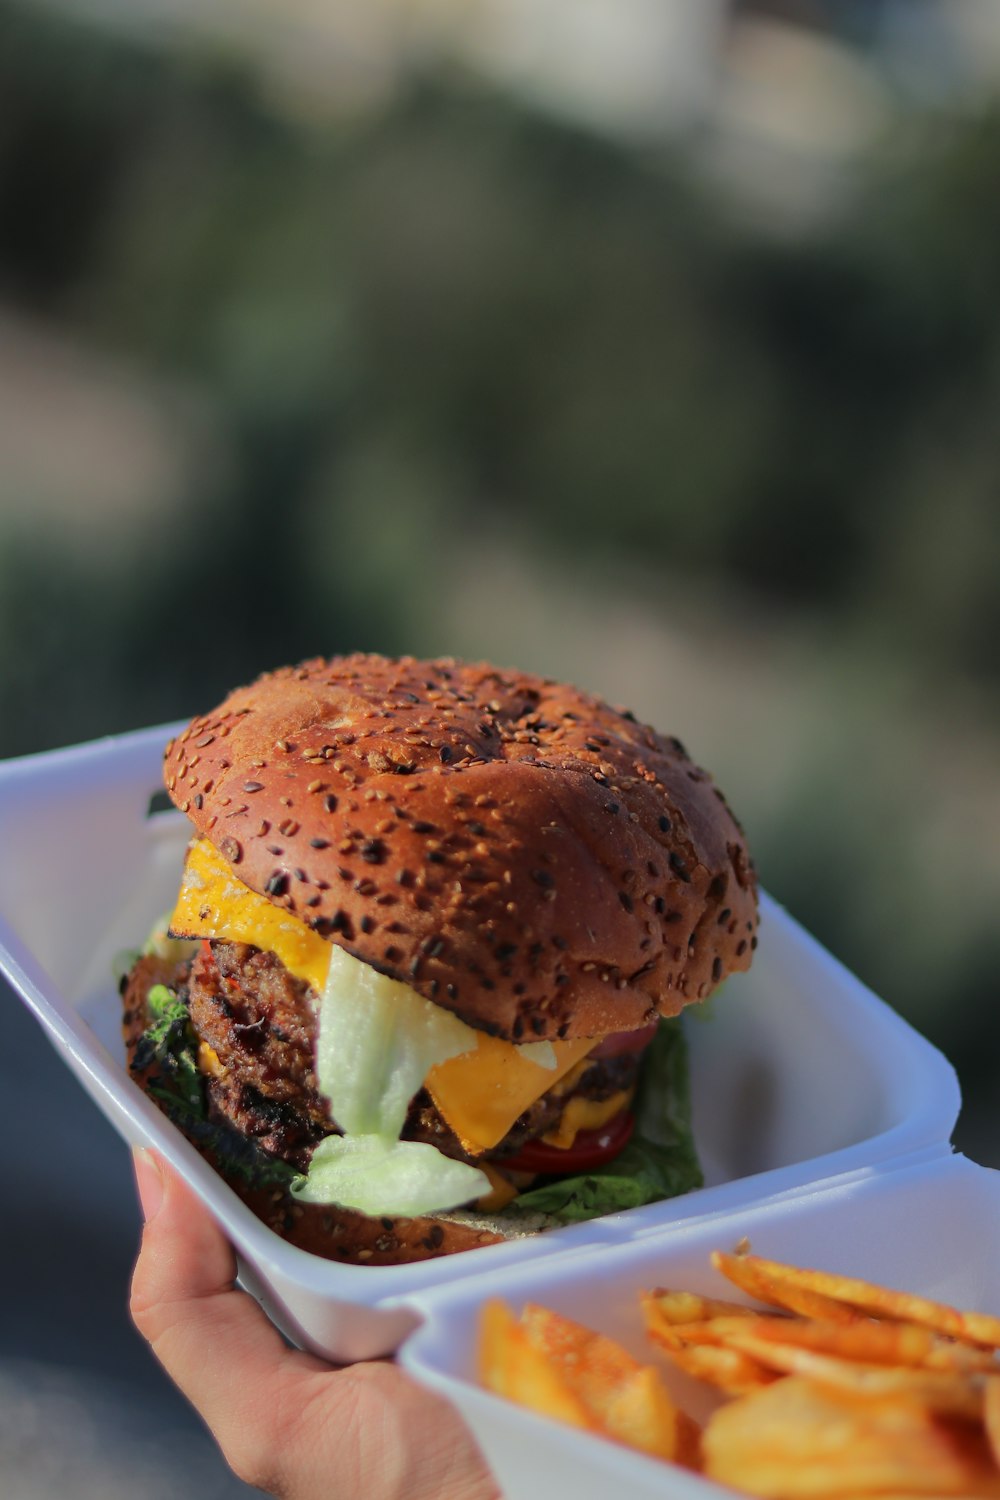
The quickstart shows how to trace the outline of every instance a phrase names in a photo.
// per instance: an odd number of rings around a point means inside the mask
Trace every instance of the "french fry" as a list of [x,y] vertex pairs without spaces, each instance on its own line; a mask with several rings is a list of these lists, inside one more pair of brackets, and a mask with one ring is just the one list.
[[661,1292],[641,1293],[641,1304],[648,1333],[676,1366],[687,1374],[729,1394],[738,1394],[754,1390],[777,1377],[765,1364],[741,1352],[700,1337],[700,1331],[711,1327],[712,1320],[691,1324],[678,1324],[671,1321],[672,1304],[665,1311]]
[[1000,1495],[1000,1478],[981,1430],[969,1422],[943,1419],[910,1397],[865,1400],[799,1376],[790,1376],[759,1392],[727,1404],[714,1413],[702,1434],[705,1474],[750,1494],[782,1500],[812,1500],[878,1495],[888,1492],[971,1497]]
[[856,1310],[830,1297],[804,1286],[789,1285],[777,1278],[772,1271],[774,1264],[748,1254],[730,1255],[715,1251],[710,1257],[712,1265],[731,1281],[757,1300],[804,1316],[841,1323],[851,1323],[860,1316]]
[[635,1360],[620,1344],[548,1309],[528,1304],[518,1322],[503,1303],[493,1302],[485,1308],[480,1345],[483,1382],[499,1394],[664,1459],[689,1462],[697,1447],[698,1428],[672,1401],[658,1371]]
[[807,1376],[818,1382],[858,1396],[876,1399],[896,1395],[918,1400],[931,1412],[977,1420],[983,1415],[984,1382],[982,1377],[958,1372],[895,1367],[836,1358],[806,1348],[778,1344],[750,1336],[734,1335],[735,1348],[784,1374]]
[[[676,1335],[688,1343],[705,1343],[747,1347],[741,1340],[753,1339],[765,1344],[803,1348],[842,1359],[904,1367],[1000,1374],[1000,1367],[989,1352],[955,1343],[920,1326],[858,1319],[846,1325],[784,1315],[752,1315],[740,1318],[716,1317],[697,1323],[676,1326]],[[757,1356],[767,1361],[762,1351]]]
[[985,1433],[996,1463],[1000,1466],[1000,1376],[987,1380],[985,1385],[983,1418]]
[[752,1317],[756,1315],[754,1310],[746,1305],[673,1289],[658,1288],[642,1295],[655,1302],[659,1321],[664,1324],[686,1325],[699,1323],[723,1317]]
[[750,1255],[734,1256],[716,1253],[711,1257],[713,1265],[736,1284],[758,1296],[747,1283],[768,1288],[769,1295],[758,1298],[800,1312],[805,1311],[801,1303],[821,1299],[820,1306],[841,1309],[840,1321],[849,1321],[843,1314],[862,1315],[914,1323],[961,1341],[1000,1350],[1000,1318],[972,1311],[960,1311],[950,1306],[916,1295],[879,1286],[862,1280],[820,1271],[786,1265]]
[[712,1255],[712,1263],[747,1295],[775,1311],[665,1287],[639,1294],[648,1336],[677,1368],[730,1399],[715,1411],[703,1433],[673,1401],[655,1369],[638,1362],[618,1343],[539,1306],[527,1306],[519,1323],[502,1304],[491,1304],[484,1317],[480,1356],[485,1383],[548,1414],[645,1452],[699,1469],[709,1477],[762,1500],[950,1500],[1000,1496],[1000,1319],[844,1276],[781,1264],[746,1253]]
[[544,1415],[580,1428],[592,1428],[596,1425],[582,1400],[566,1384],[552,1364],[530,1341],[525,1331],[502,1300],[494,1299],[484,1306],[481,1317],[479,1351],[479,1373],[481,1384],[494,1392]]

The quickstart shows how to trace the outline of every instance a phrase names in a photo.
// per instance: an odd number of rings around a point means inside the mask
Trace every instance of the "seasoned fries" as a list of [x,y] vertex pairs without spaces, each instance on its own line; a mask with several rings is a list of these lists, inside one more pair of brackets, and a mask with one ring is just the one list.
[[651,1366],[642,1366],[614,1341],[541,1307],[528,1305],[518,1322],[501,1301],[493,1301],[484,1308],[480,1345],[480,1378],[487,1387],[539,1412],[600,1433],[619,1442],[666,1459],[691,1464],[697,1444],[697,1428],[673,1402],[659,1372]]
[[711,1256],[712,1267],[762,1307],[673,1288],[646,1291],[639,1296],[648,1337],[670,1364],[714,1390],[722,1401],[701,1431],[675,1402],[657,1368],[640,1363],[616,1342],[537,1305],[526,1306],[519,1320],[499,1301],[484,1309],[479,1366],[484,1385],[511,1400],[653,1455],[684,1464],[735,1490],[773,1500],[930,1500],[1000,1496],[1000,1319],[845,1276],[785,1265],[746,1253]]

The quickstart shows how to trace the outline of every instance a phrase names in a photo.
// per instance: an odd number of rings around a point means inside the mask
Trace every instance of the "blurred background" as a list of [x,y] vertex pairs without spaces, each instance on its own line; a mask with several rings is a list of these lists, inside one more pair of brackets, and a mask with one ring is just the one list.
[[[193,714],[265,668],[349,648],[475,657],[569,678],[674,733],[712,770],[745,823],[764,884],[873,988],[952,1057],[966,1096],[956,1144],[979,1162],[999,1166],[1000,720],[1000,9],[987,0],[290,0],[0,0],[0,756],[14,756]],[[0,1059],[0,1147],[7,1186],[33,1206],[0,1247],[0,1488],[14,1497],[243,1494],[128,1327],[123,1304],[137,1227],[126,1154],[10,995],[3,995],[9,1042]]]

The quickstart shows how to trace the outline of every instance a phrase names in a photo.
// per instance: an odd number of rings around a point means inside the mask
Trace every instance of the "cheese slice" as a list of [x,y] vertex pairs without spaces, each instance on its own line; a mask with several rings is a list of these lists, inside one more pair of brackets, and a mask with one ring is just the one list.
[[476,1053],[450,1059],[433,1068],[426,1079],[427,1088],[439,1110],[471,1153],[479,1153],[498,1145],[520,1115],[557,1082],[597,1043],[593,1037],[552,1043],[557,1063],[554,1068],[543,1067],[520,1056],[517,1046],[481,1033]]
[[614,1118],[631,1103],[635,1090],[626,1088],[601,1101],[590,1100],[577,1096],[569,1098],[556,1128],[541,1137],[544,1143],[564,1149],[570,1148],[574,1143],[578,1133],[585,1130],[597,1130]]
[[[424,1081],[436,1105],[468,1151],[477,1154],[494,1147],[506,1135],[519,1116],[566,1075],[598,1042],[594,1037],[553,1043],[541,1053],[531,1044],[524,1048],[470,1029],[471,1050],[433,1067]],[[178,899],[169,923],[172,933],[246,943],[274,953],[290,973],[311,985],[318,997],[325,992],[333,945],[313,932],[305,923],[241,883],[209,840],[201,839],[190,844]]]
[[170,932],[180,936],[218,939],[249,944],[274,953],[290,973],[312,985],[318,994],[323,992],[330,963],[331,945],[299,919],[241,883],[218,851],[208,840],[200,839],[190,844],[184,869],[179,897],[170,920]]

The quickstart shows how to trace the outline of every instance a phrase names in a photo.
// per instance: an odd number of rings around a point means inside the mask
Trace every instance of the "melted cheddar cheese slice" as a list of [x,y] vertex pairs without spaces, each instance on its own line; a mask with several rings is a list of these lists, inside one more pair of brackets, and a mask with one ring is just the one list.
[[227,862],[208,840],[201,839],[189,845],[179,897],[170,920],[170,931],[177,936],[215,939],[248,944],[275,954],[290,973],[307,982],[320,994],[325,985],[330,959],[330,944],[312,931],[305,923],[248,888],[234,876]]
[[480,1033],[477,1052],[450,1059],[431,1069],[425,1084],[438,1108],[469,1151],[476,1154],[496,1146],[510,1130],[517,1118],[548,1090],[558,1083],[596,1043],[594,1038],[552,1043],[556,1067],[544,1067],[524,1057],[516,1045]]
[[[550,1044],[554,1066],[545,1066],[518,1046],[470,1028],[469,1051],[432,1067],[424,1083],[441,1113],[469,1152],[478,1154],[498,1144],[525,1110],[567,1075],[596,1044],[595,1037]],[[290,973],[310,984],[318,996],[324,994],[332,946],[297,918],[241,883],[209,840],[200,839],[189,846],[179,897],[170,921],[170,930],[178,935],[246,943],[275,954]]]

